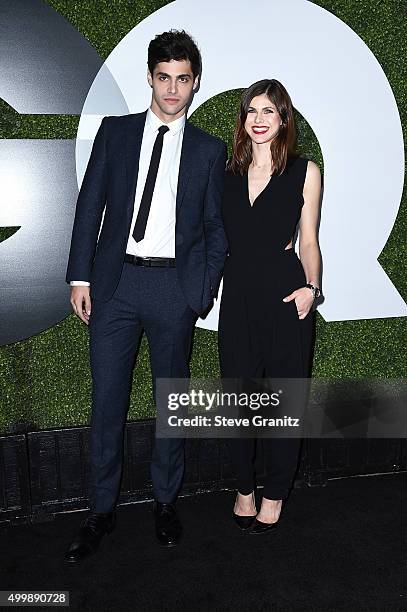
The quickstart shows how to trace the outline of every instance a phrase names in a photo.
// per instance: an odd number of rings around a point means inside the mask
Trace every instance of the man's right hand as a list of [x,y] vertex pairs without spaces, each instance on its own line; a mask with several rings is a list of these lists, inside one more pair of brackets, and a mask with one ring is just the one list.
[[73,310],[78,317],[87,325],[89,325],[89,319],[91,312],[91,307],[90,288],[87,286],[71,286],[71,296],[70,300]]

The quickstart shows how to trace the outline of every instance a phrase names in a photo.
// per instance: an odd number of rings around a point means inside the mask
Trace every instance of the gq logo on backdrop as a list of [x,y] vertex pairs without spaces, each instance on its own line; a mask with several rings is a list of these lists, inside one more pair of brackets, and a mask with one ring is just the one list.
[[[195,97],[190,113],[213,96],[230,89],[243,88],[259,78],[275,77],[286,85],[296,107],[308,121],[317,136],[324,156],[325,188],[320,237],[324,268],[324,290],[326,300],[319,310],[326,321],[403,316],[407,314],[406,305],[377,261],[393,226],[402,193],[404,173],[403,141],[399,114],[390,86],[377,60],[360,38],[346,25],[327,11],[306,0],[252,0],[250,13],[244,0],[176,0],[151,15],[132,30],[114,49],[104,64],[80,34],[39,0],[31,0],[29,21],[34,41],[59,28],[64,35],[52,37],[59,42],[59,65],[63,66],[65,80],[52,81],[52,70],[41,95],[52,102],[46,109],[36,108],[31,90],[38,85],[29,69],[30,63],[38,65],[41,49],[27,56],[27,78],[18,82],[0,78],[1,96],[20,112],[79,113],[86,89],[90,86],[82,111],[76,143],[76,169],[79,186],[83,177],[94,137],[102,116],[144,111],[150,100],[150,89],[145,85],[147,45],[155,34],[171,28],[185,28],[197,39],[203,54],[204,70],[200,91]],[[3,177],[0,225],[22,225],[20,230],[0,246],[3,263],[0,280],[3,291],[0,314],[3,326],[0,343],[12,342],[36,333],[56,323],[71,311],[64,279],[77,190],[72,184],[75,164],[71,141],[3,141],[0,150],[0,161]],[[15,23],[16,55],[0,53],[3,61],[20,61],[18,21],[15,8],[7,14],[7,28]],[[216,304],[211,313],[199,326],[216,330],[218,309]],[[64,49],[70,38],[77,51],[68,67]],[[46,55],[44,46],[41,62],[43,66],[56,60]],[[254,30],[256,53],[247,42]],[[233,14],[233,28],[225,28]],[[32,98],[32,103],[24,105],[21,100]],[[29,165],[35,159],[34,172]]]

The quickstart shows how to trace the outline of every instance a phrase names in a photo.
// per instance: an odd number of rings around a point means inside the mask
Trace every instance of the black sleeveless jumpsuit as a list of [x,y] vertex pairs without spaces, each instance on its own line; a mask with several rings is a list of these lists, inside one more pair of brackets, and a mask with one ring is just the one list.
[[[285,249],[294,236],[304,200],[302,195],[308,160],[302,157],[290,158],[283,173],[273,176],[251,206],[249,197],[247,172],[243,176],[227,172],[225,178],[222,212],[225,229],[229,244],[229,254],[225,264],[219,320],[219,353],[222,378],[301,378],[310,376],[311,354],[313,341],[315,316],[312,310],[302,321],[298,317],[295,301],[283,302],[283,298],[306,284],[306,277],[301,263],[293,248]],[[300,440],[293,438],[263,439],[267,475],[263,495],[269,499],[282,499],[287,496],[297,467]],[[254,460],[256,440],[243,438],[227,440],[237,475],[238,489],[241,494],[250,494],[254,488]]]

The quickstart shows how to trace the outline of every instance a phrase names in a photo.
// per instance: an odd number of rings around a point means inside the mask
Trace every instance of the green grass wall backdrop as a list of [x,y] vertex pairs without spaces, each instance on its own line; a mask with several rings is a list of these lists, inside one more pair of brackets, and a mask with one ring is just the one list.
[[[26,424],[33,428],[48,428],[87,424],[89,420],[91,383],[89,370],[87,329],[73,314],[65,320],[40,334],[25,341],[0,348],[0,432],[11,432]],[[317,338],[313,375],[317,377],[340,378],[406,377],[406,319],[400,318],[327,323],[317,314]],[[405,63],[406,39],[401,16],[405,7],[405,0],[319,0],[315,3],[333,13],[351,27],[365,42],[376,56],[384,70],[393,90],[404,127],[407,112]],[[62,15],[89,40],[104,60],[120,40],[140,21],[168,2],[157,0],[48,0],[48,4]],[[0,138],[75,138],[79,119],[75,116],[35,115],[21,116],[0,99]],[[200,127],[221,137],[230,145],[240,92],[232,91],[213,98],[199,108],[190,119]],[[403,297],[407,297],[406,250],[406,196],[405,192],[395,225],[379,261]],[[129,420],[153,415],[147,342],[143,341],[135,373]],[[196,329],[192,362],[192,374],[199,377],[214,377],[218,375],[217,347],[217,332]],[[304,118],[298,116],[300,150],[323,167],[323,160],[316,138]],[[0,240],[7,240],[17,228],[2,228],[0,232]],[[347,109],[346,90],[338,89],[338,94],[344,96],[344,105]],[[352,109],[347,118],[351,124],[354,118]]]

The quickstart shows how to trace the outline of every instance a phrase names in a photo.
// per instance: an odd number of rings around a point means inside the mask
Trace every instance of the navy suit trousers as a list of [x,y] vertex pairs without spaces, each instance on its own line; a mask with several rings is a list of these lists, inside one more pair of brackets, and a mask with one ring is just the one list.
[[[119,283],[112,298],[106,302],[93,299],[89,327],[92,383],[90,507],[93,512],[109,512],[113,510],[119,495],[123,461],[123,447],[124,431],[129,403],[133,370],[142,333],[145,332],[148,340],[155,398],[155,382],[157,378],[190,378],[189,361],[192,337],[197,315],[187,303],[179,285],[176,268],[142,267],[125,262]],[[175,500],[182,483],[184,468],[184,439],[156,438],[151,463],[151,473],[155,500],[164,503],[171,503]]]

